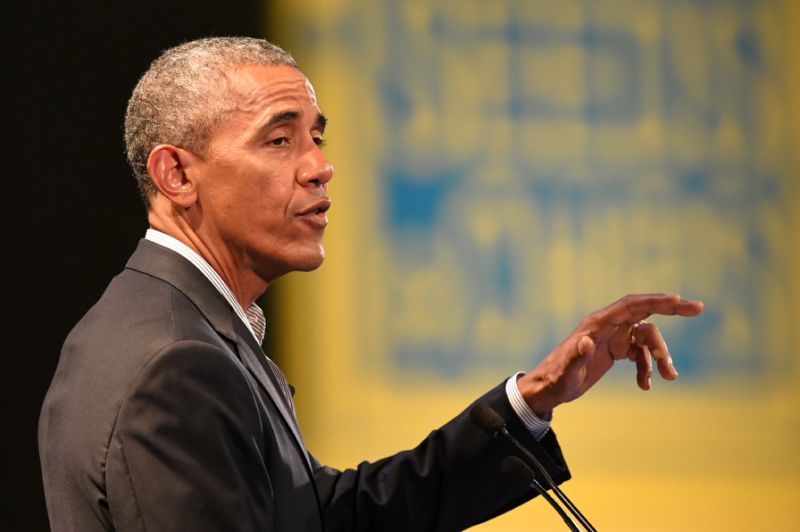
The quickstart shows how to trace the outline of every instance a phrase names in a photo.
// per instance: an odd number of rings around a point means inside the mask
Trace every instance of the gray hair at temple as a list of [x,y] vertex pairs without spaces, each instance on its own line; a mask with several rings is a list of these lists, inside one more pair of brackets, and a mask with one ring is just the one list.
[[159,144],[172,144],[202,156],[212,128],[223,121],[236,108],[237,99],[229,88],[227,72],[232,66],[253,65],[285,65],[298,68],[298,64],[287,51],[263,39],[247,37],[216,37],[190,41],[165,51],[150,66],[138,82],[128,103],[125,119],[125,141],[128,160],[138,184],[145,206],[149,208],[149,198],[158,191],[147,172],[147,160],[152,149]]

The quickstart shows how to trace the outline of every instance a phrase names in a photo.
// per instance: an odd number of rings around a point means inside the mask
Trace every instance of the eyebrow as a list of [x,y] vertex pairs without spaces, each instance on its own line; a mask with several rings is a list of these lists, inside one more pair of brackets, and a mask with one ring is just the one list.
[[[263,131],[283,122],[294,121],[300,119],[300,112],[292,110],[287,110],[275,114],[268,120],[266,124],[259,129]],[[328,120],[323,114],[318,113],[315,122],[315,127],[324,133]]]
[[320,131],[324,133],[328,120],[322,113],[318,113],[315,123],[315,124]]

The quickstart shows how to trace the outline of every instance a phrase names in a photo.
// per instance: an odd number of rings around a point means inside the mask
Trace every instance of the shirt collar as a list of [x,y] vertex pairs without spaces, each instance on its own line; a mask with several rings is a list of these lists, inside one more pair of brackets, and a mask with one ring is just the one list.
[[221,277],[203,257],[184,243],[169,235],[149,227],[145,235],[145,239],[167,248],[179,254],[193,264],[211,283],[229,304],[237,315],[252,333],[259,345],[263,342],[266,326],[266,320],[262,309],[254,302],[245,311],[241,306],[231,290]]

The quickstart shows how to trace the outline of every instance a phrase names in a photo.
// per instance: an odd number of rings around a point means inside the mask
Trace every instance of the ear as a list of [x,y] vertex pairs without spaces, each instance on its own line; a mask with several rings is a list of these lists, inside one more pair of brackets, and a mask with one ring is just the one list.
[[196,184],[186,171],[186,167],[193,159],[191,153],[171,145],[157,145],[150,153],[147,164],[148,173],[155,185],[161,193],[174,204],[185,209],[192,207],[197,202],[197,193]]

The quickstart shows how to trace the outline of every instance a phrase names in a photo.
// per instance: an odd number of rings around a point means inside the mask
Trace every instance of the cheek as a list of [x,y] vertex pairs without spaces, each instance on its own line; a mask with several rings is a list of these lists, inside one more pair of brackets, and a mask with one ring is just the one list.
[[291,197],[287,197],[278,193],[273,189],[264,192],[262,196],[258,197],[252,197],[247,200],[252,205],[252,209],[260,219],[273,224],[283,224],[288,218],[288,214],[291,208]]
[[265,169],[264,165],[248,164],[242,161],[240,167],[230,169],[230,173],[222,178],[227,180],[228,186],[221,187],[216,191],[224,197],[225,216],[230,219],[230,229],[251,232],[259,232],[264,239],[264,232],[273,233],[275,238],[280,238],[280,234],[286,232],[286,226],[291,224],[291,213],[296,211],[298,207],[294,198],[294,181],[289,174],[279,172],[281,163],[271,165]]

